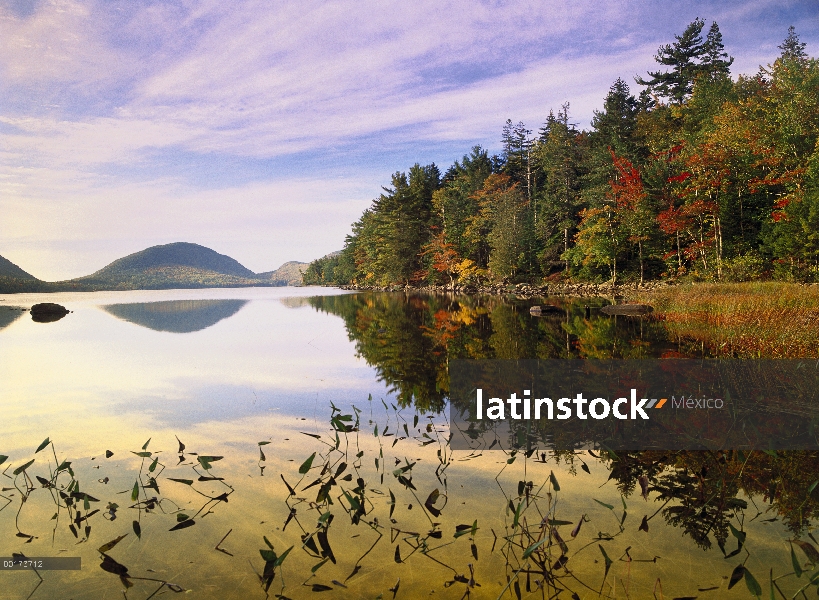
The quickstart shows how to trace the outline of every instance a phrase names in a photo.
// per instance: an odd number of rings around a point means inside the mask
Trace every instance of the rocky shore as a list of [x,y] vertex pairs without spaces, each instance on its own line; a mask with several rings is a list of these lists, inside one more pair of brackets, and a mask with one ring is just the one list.
[[384,291],[438,294],[467,294],[508,295],[520,298],[530,298],[554,296],[582,298],[587,297],[620,297],[628,293],[649,291],[666,288],[677,284],[672,281],[665,280],[644,282],[643,284],[631,283],[613,285],[609,283],[575,283],[563,282],[536,284],[523,283],[514,285],[500,284],[479,285],[429,286],[398,285],[382,287],[378,286],[363,286],[351,285],[339,286],[343,289],[361,291]]

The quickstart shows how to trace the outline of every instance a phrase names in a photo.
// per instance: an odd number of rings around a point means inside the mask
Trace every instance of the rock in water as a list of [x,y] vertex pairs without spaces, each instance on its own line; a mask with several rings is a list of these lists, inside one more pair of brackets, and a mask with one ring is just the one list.
[[603,307],[599,310],[604,313],[610,315],[641,315],[653,312],[653,307],[642,304],[621,304],[617,305],[611,305]]
[[31,307],[30,311],[33,321],[43,323],[58,321],[70,312],[66,308],[58,304],[52,303],[40,303]]
[[545,314],[563,312],[559,307],[551,305],[544,305],[542,306],[534,306],[530,307],[529,311],[532,316],[541,316]]

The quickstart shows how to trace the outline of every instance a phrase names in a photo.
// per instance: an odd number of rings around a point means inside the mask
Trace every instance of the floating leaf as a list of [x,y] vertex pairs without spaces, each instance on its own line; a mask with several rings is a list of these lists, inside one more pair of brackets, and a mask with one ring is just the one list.
[[648,532],[649,530],[648,520],[647,515],[644,515],[641,522],[640,526],[638,527],[638,531],[643,531]]
[[553,471],[550,471],[550,482],[555,492],[560,491],[560,487],[557,480],[555,475],[554,475]]
[[299,468],[299,474],[305,474],[309,471],[316,456],[316,452],[315,452],[307,458],[302,464]]
[[47,437],[38,447],[35,451],[35,454],[40,452],[41,451],[46,447],[47,447],[51,440]]
[[139,452],[133,452],[132,450],[132,453],[138,456],[143,458],[147,458],[152,456],[152,452],[147,451]]
[[189,527],[193,526],[196,522],[192,519],[188,519],[179,523],[170,529],[169,531],[174,531],[183,529]]
[[797,544],[803,551],[807,557],[809,561],[815,565],[819,564],[819,553],[813,545],[807,542],[800,540],[793,540],[793,543]]
[[762,593],[762,589],[760,585],[748,569],[746,567],[744,574],[746,585],[751,593],[756,596],[760,597]]
[[221,460],[224,456],[201,456],[201,455],[197,457],[198,461],[205,470],[209,470],[211,467],[210,463]]
[[729,591],[737,583],[743,578],[745,571],[745,567],[741,564],[735,567],[730,577],[728,587]]
[[139,522],[140,521],[134,520],[132,525],[134,533],[138,536],[137,537],[141,539],[141,526]]
[[329,561],[329,558],[324,558],[324,559],[315,565],[311,568],[311,573],[315,573],[317,571],[325,564]]
[[400,545],[396,545],[395,550],[394,557],[394,561],[399,564],[403,562],[401,558],[400,551]]
[[106,458],[109,458],[115,454],[112,451],[108,450],[106,450],[105,455]]
[[8,456],[4,455],[0,455],[0,464],[3,464],[8,458]]
[[803,571],[801,565],[797,559],[792,543],[790,549],[791,559],[793,568],[797,578],[801,577]]
[[121,540],[125,538],[128,534],[126,533],[114,539],[99,547],[98,550],[100,553],[104,554],[114,548]]
[[313,592],[319,592],[330,591],[334,589],[330,586],[325,585],[321,584],[313,584],[311,588]]
[[172,478],[168,478],[169,480],[191,486],[193,484],[193,480],[187,479]]
[[28,462],[13,470],[13,475],[18,475],[23,472],[31,466],[35,461],[34,459],[33,459]]
[[613,562],[610,558],[601,544],[597,544],[604,558],[605,564],[605,568],[604,581],[606,577]]

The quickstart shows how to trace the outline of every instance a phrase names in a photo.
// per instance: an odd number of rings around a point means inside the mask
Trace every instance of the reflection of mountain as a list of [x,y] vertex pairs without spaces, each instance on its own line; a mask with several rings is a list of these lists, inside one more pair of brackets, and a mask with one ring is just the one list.
[[118,304],[108,305],[102,308],[119,319],[158,331],[185,333],[203,330],[235,314],[246,304],[248,300],[237,300],[193,300],[165,301],[145,303]]
[[22,309],[18,307],[2,306],[0,309],[0,330],[8,326],[18,319],[23,313]]

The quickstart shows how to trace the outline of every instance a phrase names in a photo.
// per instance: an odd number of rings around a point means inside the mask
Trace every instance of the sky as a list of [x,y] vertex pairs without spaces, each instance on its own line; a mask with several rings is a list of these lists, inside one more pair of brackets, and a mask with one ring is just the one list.
[[120,257],[153,245],[182,241],[198,243],[232,257],[256,272],[269,271],[290,260],[309,261],[341,248],[353,222],[390,181],[391,173],[434,162],[442,171],[478,144],[498,154],[503,125],[508,118],[537,132],[549,113],[569,101],[571,120],[586,129],[612,83],[620,76],[638,93],[634,77],[656,69],[654,54],[697,17],[718,23],[736,75],[753,73],[776,58],[789,25],[794,25],[810,56],[819,56],[819,0],[631,0],[453,1],[167,0],[0,0],[0,254],[39,278],[53,282],[91,273]]

